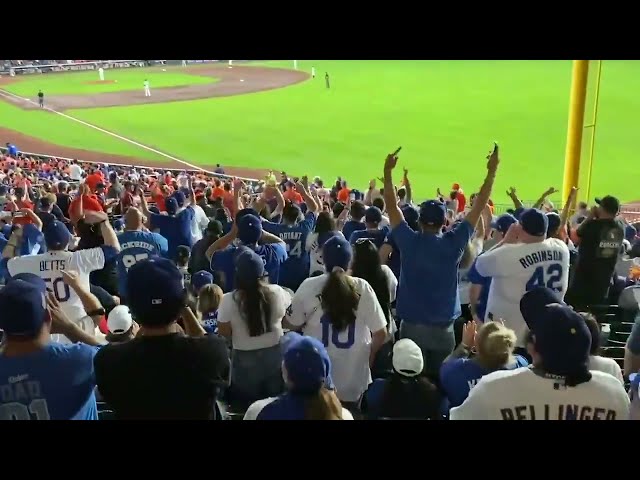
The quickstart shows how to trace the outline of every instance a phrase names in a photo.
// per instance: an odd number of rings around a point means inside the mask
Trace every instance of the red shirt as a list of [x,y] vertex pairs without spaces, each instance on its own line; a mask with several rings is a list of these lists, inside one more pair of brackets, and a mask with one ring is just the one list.
[[[88,211],[92,211],[103,212],[104,210],[97,197],[94,193],[89,195],[82,195],[83,209]],[[80,214],[79,210],[80,202],[80,197],[77,197],[70,203],[69,210],[70,219],[75,223],[80,219]]]
[[466,204],[466,196],[461,191],[457,191],[456,194],[456,199],[458,203],[457,209],[457,213],[461,213],[464,212]]
[[90,189],[92,193],[96,191],[97,185],[100,183],[104,183],[104,179],[101,173],[96,172],[86,177],[85,182]]

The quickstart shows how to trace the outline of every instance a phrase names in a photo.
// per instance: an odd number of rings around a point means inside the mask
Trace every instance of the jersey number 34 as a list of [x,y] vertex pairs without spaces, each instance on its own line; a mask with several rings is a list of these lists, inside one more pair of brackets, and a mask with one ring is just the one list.
[[554,263],[549,265],[546,269],[542,266],[537,267],[526,285],[526,290],[529,291],[537,287],[546,287],[560,293],[562,287],[561,283],[563,275],[563,269],[561,264],[557,263]]

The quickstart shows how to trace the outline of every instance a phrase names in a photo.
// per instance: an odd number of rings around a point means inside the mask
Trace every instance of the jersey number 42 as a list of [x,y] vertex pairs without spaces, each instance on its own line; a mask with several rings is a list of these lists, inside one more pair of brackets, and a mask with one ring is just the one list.
[[560,293],[562,289],[561,283],[563,275],[563,269],[561,264],[557,263],[554,263],[549,265],[546,269],[542,266],[537,267],[526,285],[526,290],[529,291],[538,287],[546,287]]

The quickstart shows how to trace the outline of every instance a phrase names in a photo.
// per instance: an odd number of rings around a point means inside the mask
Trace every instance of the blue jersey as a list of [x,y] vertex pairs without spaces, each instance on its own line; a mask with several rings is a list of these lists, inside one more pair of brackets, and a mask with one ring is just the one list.
[[96,383],[93,365],[93,360],[98,348],[79,343],[68,345],[50,343],[40,350],[29,354],[15,357],[0,356],[0,420],[98,420],[95,392]]
[[309,275],[310,254],[306,249],[306,243],[308,235],[315,228],[316,217],[314,213],[307,213],[304,220],[292,226],[264,221],[263,226],[264,230],[270,233],[278,236],[285,242],[288,258],[281,267],[278,284],[295,292],[300,285]]
[[[473,359],[463,358],[456,358],[447,361],[442,364],[440,371],[440,384],[448,399],[450,408],[456,407],[462,404],[468,396],[470,391],[482,377],[493,371],[483,367]],[[519,355],[515,355],[515,362],[506,368],[509,370],[528,366],[527,360],[523,357]]]
[[342,230],[343,235],[346,239],[350,239],[353,232],[357,231],[366,230],[366,226],[364,222],[354,220],[350,220],[344,223]]
[[486,311],[491,283],[491,277],[485,277],[479,274],[476,267],[476,259],[467,273],[467,280],[472,284],[481,285],[481,289],[476,308],[479,320],[484,320]]
[[400,251],[393,238],[392,232],[389,232],[384,242],[392,248],[392,251],[387,264],[394,274],[397,279],[401,278],[400,277],[401,263],[401,258]]
[[127,271],[137,262],[148,258],[152,256],[167,256],[168,248],[168,242],[162,235],[155,233],[140,231],[127,231],[118,235],[121,250],[117,257],[118,290],[122,296],[126,291],[127,283]]
[[203,314],[202,325],[207,334],[218,334],[218,324],[217,320],[218,316],[218,312],[217,310],[214,312],[210,312],[206,314]]
[[[263,260],[265,265],[265,269],[269,276],[270,283],[278,285],[281,266],[288,258],[285,245],[280,243],[272,244],[258,245],[254,250]],[[234,290],[235,262],[235,257],[239,250],[238,246],[233,245],[225,249],[214,253],[211,260],[211,272],[221,272],[224,285],[223,291],[226,293]]]
[[370,239],[375,245],[378,249],[382,246],[390,232],[389,227],[385,227],[381,229],[370,229],[354,231],[349,238],[349,242],[353,245],[360,239]]
[[193,239],[191,233],[191,224],[196,211],[190,206],[173,216],[164,215],[151,213],[150,224],[151,230],[159,230],[160,235],[167,239],[168,245],[168,250],[167,257],[170,259],[175,259],[178,247],[182,245],[191,248],[193,245]]

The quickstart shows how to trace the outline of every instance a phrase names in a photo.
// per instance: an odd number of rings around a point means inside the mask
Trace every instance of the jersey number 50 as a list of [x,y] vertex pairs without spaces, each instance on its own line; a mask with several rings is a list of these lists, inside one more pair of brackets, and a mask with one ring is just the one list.
[[[327,315],[323,315],[320,322],[322,326],[322,341],[325,347],[329,347],[329,340],[337,349],[348,349],[354,345],[355,341],[355,322],[348,326],[346,331],[340,332],[333,328],[330,319]],[[346,340],[341,340],[339,336],[343,336],[346,332]]]
[[545,273],[544,267],[542,266],[537,267],[526,285],[526,290],[529,291],[537,287],[547,287],[557,292],[561,292],[561,282],[563,274],[563,270],[562,265],[558,263],[555,263],[548,266]]
[[69,300],[70,296],[70,288],[64,281],[62,277],[60,277],[53,279],[49,278],[45,278],[44,280],[47,286],[47,290],[52,292],[57,301],[61,303]]

